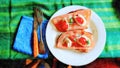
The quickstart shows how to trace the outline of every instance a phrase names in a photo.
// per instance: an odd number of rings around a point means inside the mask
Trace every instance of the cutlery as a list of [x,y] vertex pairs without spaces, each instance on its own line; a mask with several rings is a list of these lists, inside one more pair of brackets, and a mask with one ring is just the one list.
[[[42,23],[43,17],[42,19],[43,15],[42,11],[35,7],[34,10],[34,24],[33,37],[33,56],[36,57],[37,57],[39,53],[44,54],[45,52],[45,48],[42,37]],[[37,31],[39,25],[40,27],[40,42],[38,42],[38,38]]]
[[33,26],[34,24],[33,29],[33,56],[36,57],[37,57],[39,53],[38,44],[38,37],[37,33],[38,25],[37,21],[36,12],[34,10],[34,22]]
[[44,43],[42,37],[42,23],[43,17],[42,19],[43,15],[42,11],[37,8],[34,9],[37,17],[38,25],[40,25],[40,42],[38,43],[39,47],[39,53],[40,53],[44,54],[45,52],[45,48]]

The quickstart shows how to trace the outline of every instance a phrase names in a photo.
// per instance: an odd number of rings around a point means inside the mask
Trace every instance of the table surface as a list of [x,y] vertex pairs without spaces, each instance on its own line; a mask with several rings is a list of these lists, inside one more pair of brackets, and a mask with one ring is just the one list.
[[118,0],[111,1],[113,0],[91,0],[93,1],[89,0],[28,0],[30,1],[22,0],[6,0],[8,1],[1,0],[0,3],[0,37],[0,59],[20,59],[31,58],[31,56],[15,51],[12,47],[13,47],[14,40],[16,35],[17,29],[19,26],[21,16],[25,15],[28,16],[32,17],[33,11],[33,7],[36,6],[40,7],[42,10],[44,15],[44,19],[50,20],[49,19],[52,15],[53,14],[58,10],[66,6],[73,5],[78,5],[87,7],[91,9],[99,15],[103,21],[104,25],[105,25],[107,38],[106,37],[106,42],[104,50],[100,56],[98,57],[101,58],[109,58],[107,57],[113,58],[120,57],[120,25],[120,21],[119,17],[120,13],[119,12],[120,10],[118,10],[120,7],[117,7],[117,4],[119,4],[119,2],[115,2]]

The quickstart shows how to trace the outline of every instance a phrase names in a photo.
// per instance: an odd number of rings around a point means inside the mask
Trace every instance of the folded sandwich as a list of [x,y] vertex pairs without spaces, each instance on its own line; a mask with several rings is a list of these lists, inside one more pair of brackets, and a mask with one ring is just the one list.
[[75,50],[81,52],[87,52],[91,50],[94,46],[93,36],[90,32],[86,32],[81,30],[74,30],[72,31],[68,31],[63,33],[57,38],[56,45],[55,47],[65,49],[70,49]]
[[91,10],[89,9],[80,9],[73,11],[66,14],[65,14],[58,16],[54,17],[51,21],[55,27],[56,29],[57,30],[61,32],[65,32],[69,30],[83,29],[84,29],[88,28],[89,20],[90,22]]

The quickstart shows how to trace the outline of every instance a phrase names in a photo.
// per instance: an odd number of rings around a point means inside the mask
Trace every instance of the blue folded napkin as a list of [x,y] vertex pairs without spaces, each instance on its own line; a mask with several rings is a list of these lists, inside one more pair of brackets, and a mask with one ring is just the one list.
[[[16,37],[14,42],[13,49],[18,51],[19,52],[23,52],[21,53],[32,55],[33,54],[32,51],[32,38],[33,24],[33,18],[25,16],[22,16],[19,27],[17,33]],[[42,21],[42,25],[43,31],[42,29],[43,33],[43,36],[42,37],[45,45],[46,51],[46,53],[44,54],[40,54],[39,53],[38,58],[41,58],[46,59],[48,56],[48,50],[46,41],[45,36],[46,26],[48,22],[49,21],[46,20]],[[38,39],[40,42],[40,26],[39,26],[37,31],[38,33]]]

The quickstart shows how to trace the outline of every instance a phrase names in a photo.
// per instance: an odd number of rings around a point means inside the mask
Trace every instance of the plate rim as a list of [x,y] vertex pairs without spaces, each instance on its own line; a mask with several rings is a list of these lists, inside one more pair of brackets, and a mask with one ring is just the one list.
[[[101,24],[102,24],[102,28],[104,32],[103,33],[104,33],[104,42],[103,42],[103,45],[101,49],[101,51],[99,51],[99,55],[96,56],[96,58],[94,58],[94,60],[92,60],[91,62],[88,63],[84,63],[84,64],[70,64],[70,65],[72,65],[72,66],[82,66],[82,65],[85,65],[88,64],[94,61],[95,59],[97,59],[100,54],[101,54],[105,46],[105,42],[106,42],[106,30],[105,30],[105,27],[103,22],[102,19],[91,9],[93,15],[96,15],[97,19],[99,19],[101,23],[102,22]],[[48,22],[49,23],[50,21],[55,15],[59,11],[60,12],[62,10],[67,8],[71,8],[71,7],[83,7],[79,9],[90,9],[84,6],[80,6],[80,5],[70,5],[70,6],[67,6],[60,9],[58,10],[51,16],[50,20]],[[68,64],[62,61],[57,57],[53,53],[50,48],[49,45],[48,45],[48,47],[53,56],[56,57],[57,59],[63,63]],[[48,44],[48,40],[47,40],[47,30],[49,30],[47,29],[48,28],[48,24],[47,24],[47,27],[46,27],[46,42],[47,42],[47,44]],[[100,40],[100,41],[102,41]],[[97,27],[98,28],[98,27]],[[101,35],[101,34],[100,34]],[[99,39],[99,38],[98,38]],[[69,64],[69,63],[68,63]]]

